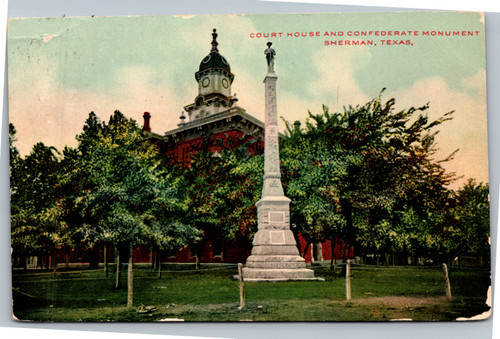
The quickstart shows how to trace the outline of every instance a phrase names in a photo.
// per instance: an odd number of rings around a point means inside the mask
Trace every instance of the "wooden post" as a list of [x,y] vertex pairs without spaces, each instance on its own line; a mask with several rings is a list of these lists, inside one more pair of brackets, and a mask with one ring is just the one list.
[[451,288],[448,273],[447,266],[444,262],[442,265],[444,279],[446,291],[446,295],[448,299],[452,299],[451,290]]
[[351,276],[350,263],[350,259],[347,259],[346,268],[346,299],[347,301],[351,301]]
[[240,305],[238,309],[243,309],[245,305],[244,286],[244,281],[242,269],[242,263],[238,263],[239,284],[240,298]]

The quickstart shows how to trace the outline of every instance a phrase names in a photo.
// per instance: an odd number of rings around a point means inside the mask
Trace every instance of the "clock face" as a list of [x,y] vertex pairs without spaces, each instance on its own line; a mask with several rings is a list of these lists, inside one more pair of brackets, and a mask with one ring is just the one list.
[[224,78],[223,80],[222,78],[222,86],[227,89],[229,85],[229,84],[228,80]]
[[205,77],[204,79],[203,77],[202,84],[203,87],[207,87],[210,83],[210,82],[209,78]]

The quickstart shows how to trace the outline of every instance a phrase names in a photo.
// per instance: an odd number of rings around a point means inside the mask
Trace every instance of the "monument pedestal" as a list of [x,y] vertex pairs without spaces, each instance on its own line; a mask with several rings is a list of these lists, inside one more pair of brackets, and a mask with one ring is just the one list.
[[243,269],[243,274],[245,281],[277,281],[300,280],[320,280],[315,278],[313,270],[306,268],[305,260],[299,254],[295,239],[293,234],[289,227],[289,207],[290,199],[284,196],[268,196],[263,198],[256,204],[258,216],[258,231],[254,237],[251,255],[249,256]]

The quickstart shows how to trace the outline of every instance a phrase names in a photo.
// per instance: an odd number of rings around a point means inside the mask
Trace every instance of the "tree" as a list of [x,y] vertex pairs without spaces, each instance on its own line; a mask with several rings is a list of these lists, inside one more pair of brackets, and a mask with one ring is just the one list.
[[319,225],[321,232],[314,233],[340,238],[348,246],[366,244],[367,227],[385,225],[390,228],[395,227],[391,219],[395,210],[403,210],[405,206],[429,206],[446,191],[446,187],[454,178],[454,174],[445,172],[441,164],[451,159],[453,155],[441,161],[432,160],[435,153],[435,128],[451,118],[452,111],[431,122],[425,112],[429,106],[398,111],[394,109],[395,99],[383,102],[380,96],[362,106],[348,107],[341,113],[330,113],[325,105],[321,114],[314,115],[310,113],[304,129],[294,128],[286,121],[287,133],[283,141],[284,175],[289,181],[286,185],[287,195],[296,200],[295,208],[305,216],[307,226],[301,225],[300,230],[306,236]]
[[449,224],[446,230],[449,235],[448,239],[451,239],[450,250],[454,258],[463,255],[470,255],[478,257],[489,258],[490,250],[489,242],[490,238],[489,195],[489,188],[488,184],[478,183],[473,179],[469,179],[467,183],[456,192],[456,205],[452,212],[455,219],[455,224]]
[[255,203],[260,199],[260,190],[262,186],[262,177],[263,159],[261,155],[253,155],[248,152],[248,145],[247,136],[242,136],[233,140],[228,139],[220,140],[214,139],[213,135],[207,135],[202,141],[192,155],[188,166],[180,169],[185,191],[187,197],[188,211],[186,222],[202,231],[205,236],[199,241],[190,245],[196,248],[198,265],[202,247],[207,240],[217,238],[219,240],[236,241],[240,244],[247,243],[249,248],[251,239],[256,230],[257,220]]
[[16,138],[16,130],[13,124],[9,123],[9,144],[10,166],[10,203],[11,225],[11,245],[13,250],[12,257],[21,259],[23,267],[26,268],[26,257],[30,255],[36,251],[38,247],[36,239],[36,230],[27,220],[29,215],[26,202],[27,198],[27,191],[22,189],[26,184],[24,162],[15,146]]
[[[90,112],[88,117],[82,129],[82,133],[76,136],[78,143],[78,148],[65,147],[63,151],[63,158],[61,162],[61,167],[63,175],[62,180],[62,188],[64,199],[65,220],[71,227],[73,231],[73,238],[78,247],[90,245],[84,241],[81,230],[84,224],[90,221],[84,219],[80,205],[82,192],[90,192],[96,189],[98,185],[95,178],[92,174],[94,152],[101,138],[106,126],[94,112]],[[90,261],[91,267],[97,267],[98,263],[94,255]],[[90,246],[91,251],[95,253],[95,246]],[[104,265],[106,273],[107,264],[107,260]],[[96,219],[90,222],[98,222]],[[105,248],[108,244],[104,243]]]
[[55,274],[57,266],[57,248],[72,243],[67,224],[63,219],[60,162],[60,153],[53,147],[46,146],[42,143],[35,144],[30,154],[22,160],[13,144],[15,137],[15,128],[11,125],[10,131],[11,139],[11,208],[12,244],[14,251],[14,255],[20,255],[23,259],[28,255],[47,255],[47,265],[51,256]]
[[141,130],[133,120],[127,120],[119,111],[115,111],[107,125],[101,125],[91,113],[83,134],[79,137],[81,149],[82,161],[79,165],[80,171],[75,172],[78,178],[85,173],[86,188],[77,199],[77,207],[81,211],[83,223],[81,231],[85,241],[92,245],[102,242],[115,244],[117,248],[129,248],[129,269],[127,306],[133,306],[133,246],[149,244],[164,248],[178,248],[197,238],[198,231],[180,221],[184,206],[181,198],[177,195],[180,180],[164,169],[156,147],[143,139]]
[[307,136],[299,130],[298,123],[293,131],[288,123],[288,137],[282,140],[281,152],[283,185],[287,196],[291,199],[291,223],[297,227],[291,227],[295,234],[299,231],[307,243],[304,249],[299,249],[305,257],[310,244],[323,242],[329,238],[332,242],[332,252],[336,237],[340,236],[345,225],[345,220],[342,216],[338,207],[338,197],[331,193],[331,189],[336,185],[336,181],[342,177],[345,167],[340,154],[336,154],[337,149],[328,147],[321,138],[315,139]]

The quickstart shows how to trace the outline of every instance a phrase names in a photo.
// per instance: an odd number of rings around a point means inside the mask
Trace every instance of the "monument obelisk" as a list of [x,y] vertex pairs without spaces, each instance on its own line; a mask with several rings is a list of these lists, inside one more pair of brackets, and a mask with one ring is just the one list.
[[265,88],[265,133],[263,186],[261,199],[256,203],[258,220],[258,230],[254,237],[251,255],[247,259],[243,272],[244,280],[249,281],[275,281],[298,280],[316,280],[313,271],[306,268],[305,261],[299,254],[295,239],[290,228],[290,214],[289,209],[290,199],[285,196],[281,181],[279,150],[279,141],[276,89],[277,76],[274,69],[275,50],[271,48],[272,43],[268,41],[265,53],[268,67],[267,74],[264,80]]

